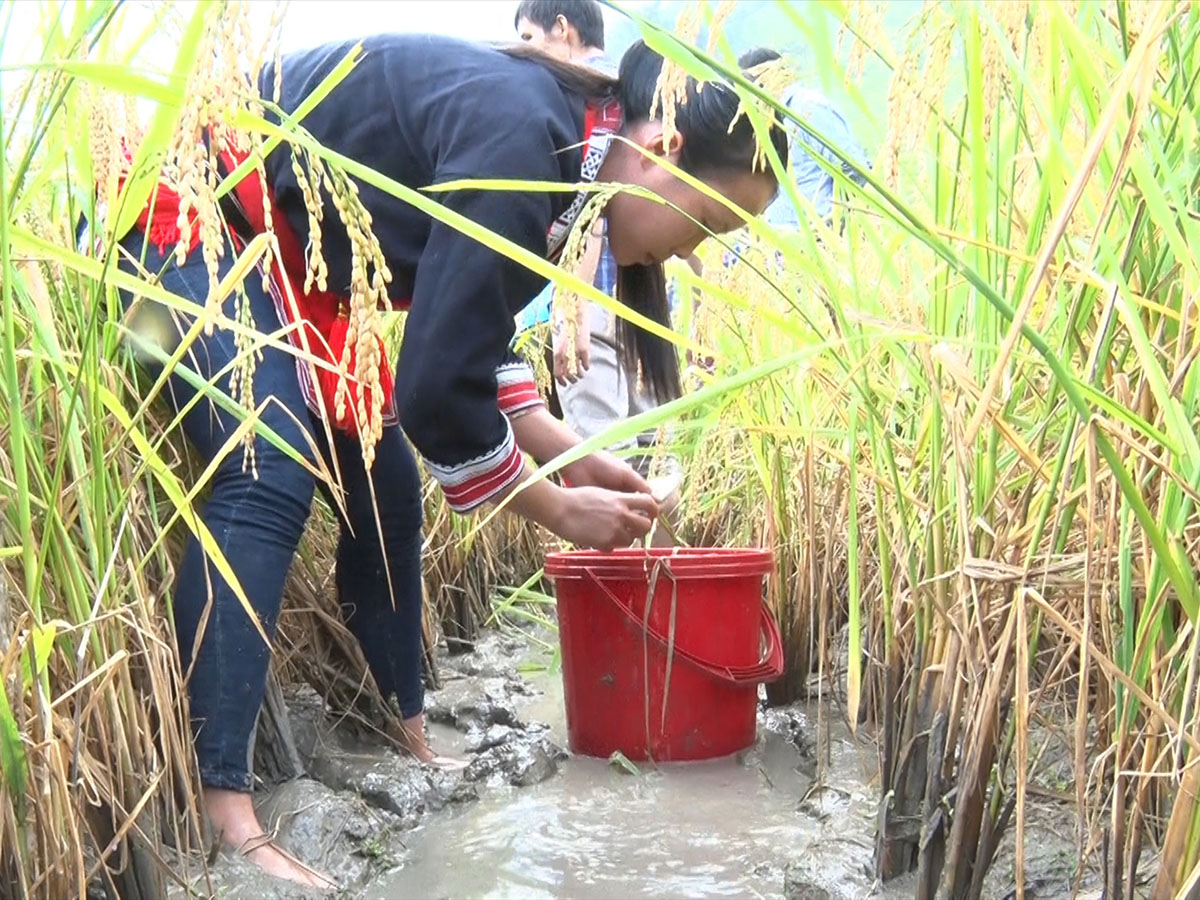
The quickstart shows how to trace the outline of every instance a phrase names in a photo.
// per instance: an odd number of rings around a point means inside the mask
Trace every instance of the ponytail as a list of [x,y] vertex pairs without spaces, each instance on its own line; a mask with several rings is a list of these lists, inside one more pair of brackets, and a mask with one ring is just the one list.
[[[616,340],[626,372],[640,372],[643,389],[660,404],[681,396],[682,392],[677,354],[672,343],[623,318],[618,318],[617,323]],[[617,300],[659,324],[671,328],[669,301],[663,264],[618,266],[617,287]]]

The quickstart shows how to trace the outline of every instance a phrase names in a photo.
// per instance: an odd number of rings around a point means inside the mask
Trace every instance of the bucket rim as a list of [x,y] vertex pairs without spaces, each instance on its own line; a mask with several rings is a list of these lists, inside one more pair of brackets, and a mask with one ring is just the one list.
[[610,578],[645,578],[654,564],[660,561],[675,577],[732,577],[770,574],[774,564],[772,551],[763,548],[624,548],[612,551],[582,550],[559,551],[547,554],[544,569],[546,576],[554,578],[583,578],[587,571]]

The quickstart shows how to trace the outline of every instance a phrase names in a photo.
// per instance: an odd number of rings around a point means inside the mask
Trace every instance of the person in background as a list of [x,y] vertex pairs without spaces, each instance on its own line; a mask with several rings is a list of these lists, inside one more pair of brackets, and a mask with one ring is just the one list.
[[[555,285],[549,283],[517,319],[517,331],[522,332],[551,319],[552,345],[546,361],[553,374],[551,393],[566,423],[583,438],[591,439],[620,421],[655,408],[675,396],[660,396],[639,382],[636,370],[631,371],[621,350],[618,319],[611,311],[580,298],[575,306],[574,335],[554,306]],[[560,59],[584,65],[608,73],[616,67],[606,54],[602,6],[595,0],[521,0],[513,20],[519,39]],[[673,484],[680,472],[676,459],[656,453],[657,435],[653,429],[643,434],[608,445],[608,449],[628,459],[641,475],[650,477],[655,456],[662,456],[659,467],[667,488],[661,496],[667,521],[674,522],[679,495]],[[589,235],[579,276],[604,294],[617,296],[617,268],[602,230]],[[655,528],[650,542],[657,547],[673,545],[671,529]],[[677,298],[673,280],[667,286],[671,316],[677,312]],[[701,267],[694,255],[689,256],[688,263],[698,275]]]
[[595,0],[521,0],[514,15],[514,26],[520,40],[542,50],[559,59],[591,67],[615,77],[617,73],[617,63],[606,55],[602,6]]
[[[606,55],[602,6],[595,0],[521,0],[514,15],[514,28],[521,41],[557,59],[589,67],[612,77],[617,75],[617,65]],[[516,329],[519,334],[550,320],[554,292],[552,283],[548,283],[532,302],[516,318]],[[590,260],[599,245],[601,257],[610,256],[606,240],[592,241],[585,253],[585,260]],[[546,362],[554,370],[554,362],[548,353]],[[585,340],[580,350],[586,355],[587,345]]]
[[[254,470],[231,447],[244,418],[198,392],[184,373],[172,371],[162,398],[179,414],[202,467],[213,471],[202,519],[263,629],[263,635],[200,541],[189,539],[171,602],[207,820],[223,844],[269,872],[313,888],[331,886],[265,834],[253,805],[250,747],[271,657],[286,576],[304,532],[320,464],[340,469],[343,488],[336,579],[341,611],[394,715],[388,725],[396,742],[426,764],[450,767],[426,742],[422,674],[422,485],[410,441],[457,514],[500,503],[576,545],[606,550],[629,546],[649,532],[661,512],[651,487],[633,468],[605,452],[589,454],[562,470],[569,487],[533,476],[526,457],[547,462],[579,444],[580,437],[546,411],[530,368],[511,353],[516,315],[545,284],[537,273],[386,191],[355,180],[338,198],[311,191],[287,141],[266,156],[264,178],[249,174],[227,195],[216,281],[234,277],[240,247],[272,231],[281,257],[266,285],[255,270],[241,284],[253,328],[264,334],[308,332],[307,346],[335,373],[355,296],[409,311],[395,374],[380,342],[367,346],[382,397],[359,398],[368,418],[361,426],[335,378],[314,377],[299,351],[264,345],[252,381],[261,422],[293,451],[256,435]],[[662,263],[691,253],[708,235],[739,229],[743,219],[656,163],[667,160],[753,215],[760,215],[779,189],[774,174],[757,166],[757,140],[729,85],[689,83],[671,135],[650,109],[664,59],[639,41],[624,54],[616,79],[521,45],[501,49],[435,35],[383,34],[291,53],[282,58],[281,111],[291,115],[356,46],[362,57],[303,123],[317,143],[411,189],[467,179],[632,185],[666,198],[675,209],[625,191],[612,195],[603,212],[621,300],[660,325],[668,320]],[[120,266],[202,307],[210,296],[210,277],[196,228],[186,240],[178,225],[185,202],[164,179],[128,234],[118,235]],[[585,192],[458,190],[435,193],[438,205],[555,262],[589,195]],[[232,328],[198,331],[185,363],[202,379],[233,396],[239,348]],[[679,391],[679,369],[672,345],[635,326],[621,349],[660,396]],[[306,289],[313,221],[321,221],[325,276]],[[228,147],[218,154],[223,177],[245,159]],[[260,75],[259,91],[271,97],[276,65],[268,64]],[[372,428],[374,463],[368,467],[360,427]],[[786,136],[776,128],[771,143],[786,156]],[[231,294],[222,309],[231,320],[240,312]],[[148,299],[123,294],[125,311]],[[180,315],[178,341],[195,321]]]
[[[809,130],[789,120],[783,124],[789,135],[790,165],[797,192],[811,202],[817,215],[828,224],[832,217],[836,191],[835,178],[817,159],[824,159],[848,178],[861,185],[864,181],[856,169],[842,161],[827,144],[823,143]],[[829,99],[817,91],[797,81],[788,86],[779,99],[802,120],[808,123],[847,155],[861,168],[869,168],[869,163],[845,118]],[[778,229],[796,230],[801,227],[801,211],[796,208],[783,190],[764,213],[763,220]],[[740,69],[750,72],[765,64],[781,60],[781,54],[771,48],[759,47],[746,52],[738,60]]]

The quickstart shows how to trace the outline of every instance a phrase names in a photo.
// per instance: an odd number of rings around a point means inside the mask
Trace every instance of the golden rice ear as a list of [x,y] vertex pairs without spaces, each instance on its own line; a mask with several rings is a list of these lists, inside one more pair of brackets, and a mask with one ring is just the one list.
[[[871,0],[849,0],[837,37],[837,50],[841,52],[843,40],[850,38],[849,58],[845,72],[846,81],[857,81],[861,79],[867,58],[883,49],[886,58],[893,57],[890,38],[891,32],[885,25],[877,4]],[[932,5],[928,4],[923,9],[927,9]]]
[[[217,159],[225,152],[262,157],[262,136],[233,127],[239,112],[244,111],[260,117],[264,111],[257,82],[268,53],[279,59],[279,38],[285,4],[277,4],[262,43],[255,42],[248,0],[228,0],[213,6],[201,41],[197,64],[189,77],[178,127],[168,148],[167,161],[173,187],[181,198],[179,225],[182,239],[177,252],[183,253],[191,238],[193,217],[198,225],[210,278],[210,289],[215,291],[217,263],[223,253],[221,214],[214,195],[218,180]],[[277,64],[275,74],[277,94],[280,87],[281,71]],[[210,141],[207,149],[197,136],[207,132]],[[263,211],[270,223],[270,210]]]
[[[357,184],[341,172],[324,168],[322,180],[348,236],[351,248],[350,298],[346,339],[339,362],[340,377],[335,399],[335,416],[344,416],[348,385],[346,378],[352,357],[355,365],[353,375],[359,386],[357,409],[358,428],[364,461],[369,469],[375,459],[375,446],[382,435],[383,425],[382,415],[383,395],[380,374],[384,325],[381,310],[388,301],[387,285],[393,280],[377,238],[373,233],[371,215],[362,203]],[[321,217],[310,208],[310,217]],[[319,205],[319,192],[314,199]]]
[[[230,0],[213,5],[201,43],[199,61],[189,80],[178,127],[167,153],[167,182],[180,196],[178,255],[187,254],[195,222],[210,278],[209,308],[221,305],[217,290],[217,273],[225,242],[222,218],[216,195],[219,186],[218,159],[226,152],[255,159],[257,176],[267,198],[262,136],[237,129],[232,124],[241,110],[261,118],[265,109],[257,82],[269,53],[275,60],[273,95],[278,101],[282,77],[279,35],[284,8],[277,6],[263,43],[255,45],[247,0]],[[355,183],[341,173],[329,170],[316,156],[294,146],[291,163],[308,213],[309,241],[305,251],[304,291],[327,289],[328,268],[323,256],[324,188],[349,236],[351,249],[351,276],[347,339],[339,363],[341,377],[335,403],[337,416],[345,414],[349,377],[361,384],[356,411],[364,461],[370,466],[374,458],[374,448],[382,433],[383,393],[379,373],[383,324],[380,308],[386,302],[391,276]],[[254,353],[250,352],[251,334],[238,332],[240,368],[234,373],[235,399],[252,408]],[[244,292],[239,288],[233,318],[243,325],[253,326]],[[268,232],[274,225],[268,202],[264,199],[264,221]],[[263,258],[264,281],[269,275],[270,254]],[[197,136],[208,133],[207,149]]]
[[[98,199],[109,209],[116,203],[118,178],[126,174],[129,168],[123,153],[121,141],[123,123],[113,101],[113,94],[108,88],[92,83],[83,82],[79,88],[86,96],[89,137],[89,148],[94,177],[99,193]],[[127,140],[131,152],[135,151],[137,145]]]
[[718,42],[727,20],[734,10],[735,4],[734,0],[721,0],[714,12],[709,28],[709,36],[706,49],[707,54],[711,57],[715,54]]
[[[798,80],[798,72],[783,59],[761,63],[746,72],[761,89],[779,102],[787,89]],[[783,123],[774,108],[756,96],[746,93],[741,96],[738,108],[729,126],[729,132],[732,132],[741,118],[747,116],[751,106],[755,108],[768,124],[769,129],[783,127]],[[752,170],[766,172],[771,169],[762,130],[755,129],[754,133],[755,149]]]
[[[559,266],[589,284],[593,283],[598,255],[590,267],[584,265],[591,235],[609,201],[620,191],[615,185],[597,190],[584,206],[565,241]],[[578,292],[567,287],[554,290],[552,303],[551,322],[565,329],[563,338],[568,347],[573,347],[577,333],[580,298]],[[573,375],[577,372],[574,353],[568,353],[569,372]]]
[[[886,107],[889,111],[886,134],[878,152],[875,166],[885,184],[894,189],[900,186],[900,159],[908,159],[918,173],[926,165],[924,155],[912,152],[925,143],[930,128],[935,119],[929,112],[940,108],[946,88],[957,28],[955,19],[940,7],[931,6],[922,13],[922,41],[911,41],[891,79]],[[1032,128],[1038,127],[1038,120],[1027,123]],[[868,18],[873,12],[863,11]]]
[[[253,158],[259,163],[256,175],[264,183],[262,137],[236,128],[233,124],[243,112],[261,118],[263,107],[257,84],[265,55],[277,45],[282,12],[277,8],[264,40],[256,46],[247,0],[229,0],[211,5],[204,13],[207,17],[199,42],[197,62],[189,76],[177,126],[167,146],[163,180],[179,197],[177,259],[182,261],[192,243],[193,229],[199,230],[199,242],[209,278],[205,331],[211,334],[228,293],[218,290],[219,263],[225,252],[225,225],[217,197],[221,179],[218,161],[225,152]],[[254,409],[253,374],[258,354],[254,349],[253,322],[244,288],[236,286],[232,318],[248,329],[235,332],[237,361],[231,375],[231,394],[243,407]],[[127,166],[121,142],[110,140],[107,155],[102,154],[98,182],[105,193],[113,183],[113,147],[119,154],[116,165]],[[120,130],[131,155],[136,153],[142,130],[132,107],[127,106]],[[244,446],[246,467],[254,468],[253,432],[248,430]],[[264,281],[269,273],[270,255],[262,257]],[[268,230],[272,227],[270,209],[263,209]]]
[[[652,99],[649,117],[653,120],[661,110],[664,143],[669,144],[678,133],[675,124],[677,107],[687,103],[688,73],[679,65],[665,58]],[[686,5],[677,20],[674,34],[683,42],[694,45],[698,39],[702,20],[702,4],[696,3]],[[796,80],[794,72],[780,60],[755,68],[771,79],[769,85],[778,85],[776,90],[764,84],[764,90],[778,97],[785,87]],[[714,54],[724,26],[735,7],[735,0],[721,0],[711,18],[706,51],[710,56]],[[753,169],[766,171],[769,165],[765,151],[756,132],[756,150]],[[773,110],[766,104],[751,97],[750,102],[757,103],[770,123],[779,123]],[[745,111],[744,100],[728,127],[731,132]],[[697,93],[703,90],[706,81],[698,80],[696,85]]]
[[[684,69],[669,59],[664,58],[649,110],[649,119],[654,120],[661,111],[664,144],[669,145],[678,132],[675,127],[676,107],[687,103],[688,74]],[[689,44],[696,44],[701,24],[701,7],[699,3],[686,5],[678,17],[674,33],[682,41]]]

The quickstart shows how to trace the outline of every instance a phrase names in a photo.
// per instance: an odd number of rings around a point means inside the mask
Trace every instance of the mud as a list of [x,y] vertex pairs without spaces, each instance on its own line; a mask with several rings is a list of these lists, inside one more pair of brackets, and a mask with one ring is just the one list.
[[[473,654],[443,660],[444,688],[427,699],[431,738],[440,752],[469,757],[471,765],[457,774],[431,770],[393,751],[378,738],[346,728],[307,687],[288,691],[290,721],[308,774],[261,795],[261,818],[291,853],[335,877],[345,898],[440,898],[785,897],[791,900],[912,897],[914,882],[907,878],[877,886],[871,877],[876,793],[870,781],[875,751],[855,741],[835,717],[826,716],[818,729],[816,704],[761,711],[757,745],[733,758],[704,763],[624,766],[568,754],[560,676],[549,672],[517,674],[529,655],[522,640],[490,633]],[[234,854],[221,853],[211,871],[213,895],[225,898],[302,898],[318,896],[270,878]],[[1073,869],[1071,827],[1050,819],[1029,863],[1033,896],[1059,896]],[[988,883],[988,897],[1011,897],[1011,858],[999,861]],[[193,879],[193,892],[208,896],[205,881]]]
[[[809,854],[821,858],[821,875],[834,897],[858,897],[871,892],[869,866],[873,799],[861,777],[856,751],[848,740],[833,748],[829,780],[850,785],[849,790],[823,787],[812,780],[818,765],[810,737],[816,727],[808,712],[799,708],[762,715],[759,744],[739,757],[706,763],[623,766],[577,756],[563,763],[559,776],[524,789],[499,788],[484,795],[479,803],[427,821],[407,838],[408,853],[398,870],[366,888],[365,897],[574,897],[781,897],[789,864]],[[516,698],[518,720],[547,725],[550,741],[565,743],[560,680],[548,674],[532,679],[541,696]]]

